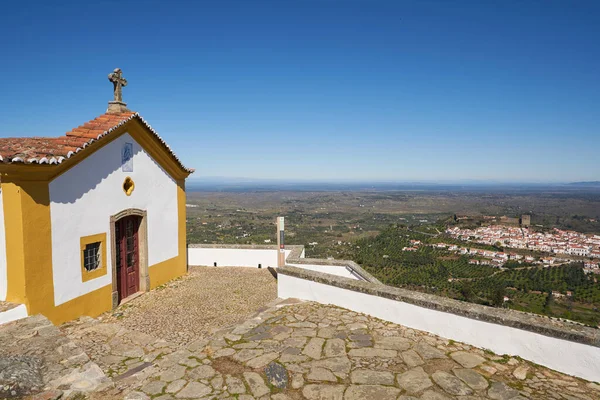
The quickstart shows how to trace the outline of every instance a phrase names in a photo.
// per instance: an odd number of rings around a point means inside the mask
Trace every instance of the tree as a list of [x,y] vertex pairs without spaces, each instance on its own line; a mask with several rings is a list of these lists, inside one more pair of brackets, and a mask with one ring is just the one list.
[[470,281],[466,281],[462,283],[461,290],[460,290],[462,295],[467,301],[472,302],[475,296],[475,295],[472,284]]
[[503,286],[498,286],[494,289],[492,297],[492,302],[495,307],[502,307],[504,303],[504,298],[506,294],[506,288]]
[[547,312],[551,311],[550,310],[550,308],[554,300],[553,299],[552,291],[550,289],[547,294],[546,300],[544,306],[544,310]]

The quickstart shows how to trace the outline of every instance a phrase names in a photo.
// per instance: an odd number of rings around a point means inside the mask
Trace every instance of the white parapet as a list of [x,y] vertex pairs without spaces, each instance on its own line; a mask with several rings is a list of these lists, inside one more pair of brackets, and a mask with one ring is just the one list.
[[[277,268],[279,250],[277,246],[269,245],[254,245],[190,244],[188,248],[188,266],[247,267],[255,268],[259,266],[263,268]],[[285,248],[286,265],[292,266],[312,271],[358,280],[377,281],[357,264],[350,261],[340,260],[304,259],[305,252],[303,246],[292,245]]]
[[351,271],[348,267],[344,266],[325,265],[313,264],[298,264],[290,263],[286,265],[288,265],[297,267],[318,272],[325,273],[357,280],[361,280],[361,278]]
[[[271,248],[240,248],[232,247],[228,248],[220,247],[190,247],[188,249],[188,265],[193,266],[212,266],[225,267],[249,267],[256,268],[260,265],[263,268],[271,267],[276,268],[277,264],[278,250],[273,246],[263,246]],[[286,257],[292,252],[286,249],[285,252]]]
[[[343,278],[329,278],[325,275],[311,276],[311,273],[286,272],[280,268],[278,275],[278,297],[283,298],[294,298],[338,306],[354,311],[359,312],[411,328],[429,332],[442,337],[458,341],[497,353],[518,356],[561,372],[593,381],[600,381],[600,348],[592,328],[578,327],[573,326],[572,333],[581,339],[568,340],[552,332],[556,325],[537,316],[531,317],[523,313],[524,317],[523,329],[514,327],[515,311],[490,309],[490,318],[494,323],[453,313],[430,308],[390,298],[381,292],[393,292],[395,288],[364,282],[351,281]],[[475,308],[482,306],[465,303],[466,315]],[[498,317],[498,312],[505,312],[507,317],[505,325]],[[418,293],[415,297],[422,301],[426,295]],[[444,299],[453,304],[462,303],[449,299]],[[534,324],[539,319],[539,331]],[[569,327],[562,330],[569,335]]]
[[21,304],[16,307],[0,313],[0,325],[17,320],[27,317],[28,315],[27,309],[25,305]]

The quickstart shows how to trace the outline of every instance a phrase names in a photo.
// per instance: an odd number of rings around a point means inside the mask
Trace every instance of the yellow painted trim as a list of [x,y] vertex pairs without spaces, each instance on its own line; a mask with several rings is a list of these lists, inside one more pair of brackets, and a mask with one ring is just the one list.
[[[86,236],[80,238],[80,249],[82,282],[84,282],[103,276],[107,274],[107,258],[106,243],[107,233],[102,233],[98,234]],[[92,271],[87,271],[85,268],[84,251],[87,245],[92,244],[100,241],[101,263],[100,267]]]
[[96,317],[103,313],[112,309],[112,283],[101,288],[78,297],[55,307],[53,307],[42,314],[49,318],[54,324],[58,325],[85,315],[85,316]]
[[7,300],[20,303],[26,305],[30,315],[40,313],[44,314],[54,306],[54,295],[52,261],[52,246],[49,189],[48,181],[30,181],[16,180],[11,177],[3,177],[2,182],[6,237],[7,237],[7,271],[8,281]]
[[23,230],[23,235],[25,254],[24,254],[27,296],[29,305],[28,309],[30,316],[39,313],[44,314],[54,306],[53,270],[52,263],[52,241],[49,186],[48,182],[21,182]]
[[185,268],[184,271],[187,272],[187,227],[186,214],[187,210],[186,206],[186,202],[185,179],[177,180],[177,194],[178,216],[178,228],[179,250],[179,255],[181,262]]
[[150,279],[150,289],[153,289],[171,280],[184,275],[187,273],[187,254],[186,231],[186,206],[185,181],[180,179],[177,183],[178,219],[178,248],[179,252],[178,256],[154,265],[149,266],[148,270]]
[[177,256],[159,263],[155,264],[148,269],[150,281],[150,289],[153,289],[173,279],[177,278],[186,274],[186,264],[181,262],[181,256]]
[[58,165],[51,165],[23,164],[19,163],[13,164],[0,163],[0,174],[2,181],[8,178],[13,179],[17,179],[20,181],[49,181],[58,172]]
[[[7,252],[7,300],[26,305],[29,315],[43,314],[56,324],[62,323],[83,315],[96,316],[112,308],[112,285],[108,285],[55,307],[52,262],[52,245],[48,182],[18,181],[3,178],[1,183],[5,221]],[[103,239],[106,243],[106,233]]]
[[164,149],[164,145],[137,119],[134,119],[125,125],[127,131],[134,140],[141,145],[148,154],[174,179],[184,179],[190,175],[190,172],[182,168],[169,152]]
[[19,186],[14,182],[10,182],[3,178],[1,185],[3,200],[4,222],[6,249],[7,273],[7,293],[6,300],[17,303],[26,304],[27,298],[25,284],[26,280],[25,271],[25,253],[23,237],[23,225],[21,205],[21,191]]

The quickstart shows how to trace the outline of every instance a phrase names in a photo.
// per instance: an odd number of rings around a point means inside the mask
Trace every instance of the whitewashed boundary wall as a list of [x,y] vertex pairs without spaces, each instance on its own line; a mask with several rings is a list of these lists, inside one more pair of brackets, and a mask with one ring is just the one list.
[[294,258],[292,254],[286,261],[286,266],[292,266],[312,271],[338,276],[345,277],[350,279],[364,281],[381,284],[381,282],[362,268],[355,262],[347,260],[336,260],[304,258]]
[[0,313],[0,325],[17,320],[27,317],[28,315],[27,309],[25,305],[21,304],[16,307]]
[[[257,268],[259,264],[263,268],[271,267],[277,269],[277,259],[278,247],[273,245],[237,245],[215,244],[189,244],[188,249],[188,266],[214,266],[221,267],[232,266]],[[362,280],[379,283],[379,281],[361,268],[358,264],[351,261],[341,260],[309,259],[304,258],[305,252],[304,246],[298,245],[289,245],[285,247],[286,265],[348,278],[358,280]]]
[[362,281],[287,266],[278,269],[278,297],[283,298],[295,298],[334,305],[363,313],[411,328],[429,332],[445,338],[462,342],[497,353],[518,356],[561,372],[594,381],[600,381],[600,335],[599,330],[575,324],[512,310],[492,308],[433,295]]
[[355,274],[345,266],[336,266],[313,264],[304,264],[290,263],[286,263],[286,265],[293,266],[304,269],[308,270],[340,276],[356,280],[360,280],[361,278]]
[[[207,245],[195,244],[190,244],[188,247],[188,266],[210,266],[225,267],[249,267],[256,268],[260,265],[264,268],[272,267],[277,269],[277,258],[279,250],[276,245],[223,245],[211,244]],[[302,254],[303,246],[286,246],[285,253],[287,259],[292,253]]]

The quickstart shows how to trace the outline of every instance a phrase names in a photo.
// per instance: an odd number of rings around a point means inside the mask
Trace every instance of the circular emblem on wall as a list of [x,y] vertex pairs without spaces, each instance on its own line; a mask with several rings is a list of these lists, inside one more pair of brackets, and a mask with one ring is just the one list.
[[135,184],[133,180],[129,177],[127,177],[124,182],[123,185],[123,189],[126,195],[129,196],[131,195],[135,188]]

